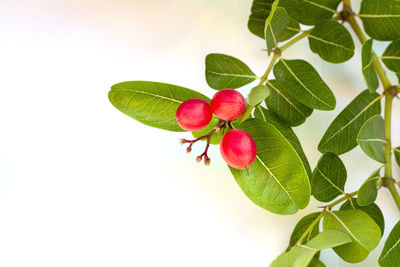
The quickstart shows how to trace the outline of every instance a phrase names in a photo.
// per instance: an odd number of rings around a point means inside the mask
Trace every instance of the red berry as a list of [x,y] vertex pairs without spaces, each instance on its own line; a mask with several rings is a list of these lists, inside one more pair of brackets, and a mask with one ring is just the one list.
[[256,157],[257,150],[255,142],[249,133],[243,130],[239,129],[234,129],[228,131],[223,137],[220,144],[220,151],[223,158],[227,164],[234,168],[239,169],[244,169],[250,166],[254,161]]
[[193,98],[195,99],[190,99],[183,102],[179,107],[176,113],[176,120],[180,127],[185,130],[190,131],[196,131],[200,130],[205,127],[209,124],[212,118],[212,113],[211,108],[207,101],[201,99]]
[[212,111],[218,118],[222,120],[231,121],[236,119],[244,112],[246,104],[244,99],[242,95],[238,92],[232,89],[224,89],[217,92],[214,96],[211,101],[211,107]]

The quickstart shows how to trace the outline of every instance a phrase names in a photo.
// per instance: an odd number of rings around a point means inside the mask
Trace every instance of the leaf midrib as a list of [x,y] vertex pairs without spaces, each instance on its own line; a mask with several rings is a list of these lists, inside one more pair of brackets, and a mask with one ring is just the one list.
[[341,132],[359,117],[374,104],[375,104],[375,102],[379,100],[384,96],[379,96],[372,101],[351,120],[341,128],[328,138],[325,142],[320,145],[321,147],[328,143],[331,139]]
[[309,34],[308,37],[322,42],[327,44],[330,45],[338,47],[351,52],[354,52],[354,50],[346,47],[342,45],[326,40],[318,37],[311,34]]
[[398,240],[397,241],[387,252],[384,256],[379,259],[379,261],[383,261],[384,258],[396,247],[400,244],[400,239]]
[[182,103],[184,102],[176,99],[175,99],[159,95],[143,91],[128,89],[112,89],[115,91],[125,91],[139,93],[156,97],[171,101],[178,103]]
[[338,222],[342,225],[352,238],[355,240],[363,247],[368,251],[370,250],[366,247],[365,246],[359,239],[354,236],[354,235],[341,219],[335,214],[331,211],[329,211],[329,214],[333,215]]
[[282,97],[295,109],[305,118],[307,118],[303,112],[299,109],[298,109],[296,105],[295,105],[285,96],[274,86],[268,81],[267,80],[267,84],[270,86]]
[[336,13],[336,10],[334,10],[326,6],[321,5],[311,1],[307,0],[302,0],[305,2],[318,7],[322,9],[326,10],[332,13]]
[[287,64],[283,58],[281,60],[282,62],[291,74],[301,85],[304,88],[315,98],[319,101],[324,104],[328,107],[331,108],[331,105],[330,105],[316,96],[313,92],[308,89],[303,83],[293,72]]

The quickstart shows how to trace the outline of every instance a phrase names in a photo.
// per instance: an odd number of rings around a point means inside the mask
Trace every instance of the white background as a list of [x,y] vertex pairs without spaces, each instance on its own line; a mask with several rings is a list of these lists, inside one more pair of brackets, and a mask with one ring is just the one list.
[[[172,133],[144,126],[116,110],[107,99],[108,88],[115,83],[128,80],[152,80],[172,83],[192,88],[212,97],[213,92],[204,80],[204,58],[208,53],[217,52],[233,55],[245,61],[260,76],[268,63],[268,58],[262,50],[264,42],[248,32],[246,25],[251,1],[213,0],[117,0],[111,1],[77,0],[2,0],[0,4],[0,121],[2,128],[0,132],[0,266],[257,266],[266,266],[285,249],[292,229],[299,218],[321,205],[313,200],[308,209],[291,216],[275,215],[255,206],[242,193],[220,157],[217,146],[211,150],[212,165],[207,168],[194,162],[201,148],[197,147],[189,156],[177,140],[190,135]],[[340,101],[335,112],[315,112],[305,125],[295,128],[314,167],[320,155],[316,147],[326,128],[338,112],[365,87],[360,71],[359,51],[350,62],[339,65],[325,63],[311,53],[306,40],[286,53],[288,58],[301,57],[311,61],[334,91]],[[356,190],[362,182],[378,165],[356,149],[342,157],[348,168],[347,193]],[[386,236],[399,217],[390,195],[383,188],[377,200],[387,218]],[[357,265],[346,264],[330,251],[323,252],[321,258],[329,266],[374,266],[383,244],[364,263]],[[395,106],[394,144],[399,145],[399,105],[397,100]],[[377,44],[376,49],[381,52],[386,44]],[[245,87],[241,92],[246,93],[250,87]]]

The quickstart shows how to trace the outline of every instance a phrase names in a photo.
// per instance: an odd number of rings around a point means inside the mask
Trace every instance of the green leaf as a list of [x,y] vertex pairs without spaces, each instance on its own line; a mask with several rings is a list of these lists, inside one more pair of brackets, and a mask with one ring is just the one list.
[[312,51],[317,54],[326,61],[333,63],[341,63],[346,61],[353,57],[354,53],[355,46],[352,38],[349,32],[343,25],[336,21],[330,20],[319,23],[314,27],[308,36],[309,40],[309,44]]
[[400,166],[400,147],[398,147],[394,149],[394,153],[397,164]]
[[310,165],[301,145],[300,141],[292,129],[284,124],[276,114],[260,106],[257,106],[254,112],[255,118],[268,122],[274,126],[290,143],[297,153],[301,159],[309,177],[311,177],[312,173]]
[[283,6],[291,17],[295,19],[301,23],[307,25],[315,25],[323,21],[331,18],[336,12],[337,7],[341,0],[280,0],[280,6]]
[[344,186],[347,178],[347,172],[345,167],[343,163],[338,156],[332,153],[327,153],[322,156],[317,165],[314,171],[311,179],[311,183],[312,193],[315,198],[320,201],[324,202],[328,202],[334,199],[341,194],[345,194],[344,190]]
[[[265,40],[265,31],[264,33],[266,21],[270,13],[272,4],[274,3],[274,0],[254,0],[252,5],[251,12],[248,22],[248,27],[251,32],[256,35]],[[300,27],[298,22],[291,18],[290,19],[289,26],[283,33],[279,39],[280,42],[290,39],[292,37],[300,31]]]
[[378,193],[377,190],[377,183],[380,179],[380,174],[379,174],[382,167],[380,167],[380,168],[372,173],[368,178],[361,186],[359,190],[358,195],[357,201],[360,206],[367,206],[375,202]]
[[377,161],[382,163],[386,163],[385,151],[384,147],[386,143],[385,130],[385,122],[383,118],[379,115],[375,115],[366,121],[359,131],[357,138],[357,143],[365,153],[371,158]]
[[270,14],[266,20],[265,27],[265,37],[268,55],[270,55],[273,49],[278,46],[278,43],[282,35],[288,26],[290,22],[290,18],[287,13],[285,9],[281,7],[276,7],[280,0],[276,0],[272,6]]
[[325,230],[312,239],[307,244],[294,247],[287,252],[285,252],[278,257],[269,267],[308,267],[315,254],[321,250],[331,248],[337,247],[351,242],[351,238],[346,234],[342,232],[334,230]]
[[333,110],[336,105],[336,100],[331,90],[321,78],[316,70],[307,62],[303,60],[284,60],[283,58],[275,65],[273,70],[276,80],[278,80],[287,91],[290,94],[299,101],[308,107],[321,110]]
[[378,261],[380,266],[383,267],[389,267],[400,266],[400,259],[399,254],[400,256],[400,220],[394,227],[390,234],[389,235],[386,241],[383,249]]
[[238,59],[227,55],[221,54],[208,54],[205,61],[206,69],[205,73],[206,75],[206,80],[209,86],[214,89],[218,90],[228,88],[235,89],[243,86],[254,81],[257,77],[250,69],[247,65]]
[[257,148],[257,156],[254,162],[250,167],[248,171],[231,168],[230,169],[237,182],[248,198],[261,207],[272,212],[280,214],[293,214],[298,210],[306,207],[310,199],[310,188],[308,176],[301,160],[296,151],[282,133],[272,124],[268,122],[255,119],[249,119],[240,125],[240,128],[246,131],[254,138]]
[[383,62],[386,66],[387,68],[396,73],[400,73],[400,41],[394,41],[387,47],[381,58]]
[[374,248],[378,245],[381,238],[381,233],[380,229],[373,219],[364,212],[355,208],[354,210],[332,211],[334,212],[329,211],[324,215],[323,228],[325,230],[338,230],[350,236],[353,242],[334,248],[334,251],[344,260],[351,263],[362,262]]
[[271,80],[266,82],[270,89],[270,96],[266,99],[266,103],[267,107],[278,115],[282,120],[286,124],[290,126],[297,126],[305,122],[306,118],[310,116],[313,110],[300,102],[290,95],[278,81],[274,80]]
[[264,85],[258,85],[251,90],[247,97],[247,103],[253,107],[259,104],[263,101],[270,95],[270,88]]
[[326,265],[319,259],[315,257],[314,257],[311,262],[310,261],[309,267],[326,267]]
[[[213,116],[213,117],[210,123],[204,128],[198,131],[192,132],[192,134],[194,138],[198,138],[205,135],[208,135],[211,130],[216,126],[219,120],[217,117]],[[218,133],[215,132],[212,136],[210,140],[210,144],[218,145],[220,142],[223,136],[226,131],[222,131]],[[208,139],[204,139],[201,141],[205,141]]]
[[[309,214],[301,219],[296,225],[291,235],[289,243],[289,246],[294,246],[299,240],[302,235],[306,230],[321,213],[322,212],[317,212]],[[308,234],[305,240],[307,242],[308,242],[317,235],[319,234],[319,224],[316,224],[313,228]]]
[[374,67],[372,63],[373,57],[372,45],[373,41],[372,39],[368,39],[362,46],[362,72],[366,83],[371,94],[372,93],[376,92],[376,91],[379,86],[379,81]]
[[330,125],[321,140],[318,147],[319,151],[323,153],[328,152],[332,152],[338,155],[342,154],[351,150],[357,146],[356,137],[363,124],[371,117],[381,112],[381,107],[380,102],[381,96],[375,93],[372,94],[365,90],[356,97],[334,120]]
[[358,199],[357,198],[353,198],[348,200],[340,207],[340,210],[347,210],[358,209],[364,212],[370,216],[375,222],[379,227],[381,231],[381,235],[383,236],[384,231],[385,227],[385,223],[383,214],[379,207],[374,203],[371,204],[367,206],[361,206],[356,203],[358,203]]
[[361,7],[359,16],[363,22],[364,28],[368,35],[374,39],[384,41],[389,41],[396,40],[400,39],[400,2],[397,0],[362,0]]
[[210,101],[206,96],[192,90],[182,87],[165,83],[142,81],[130,81],[128,82],[124,82],[113,85],[108,95],[110,102],[120,111],[146,125],[166,130],[180,132],[184,131],[176,122],[176,111],[181,103],[191,98],[199,98]]

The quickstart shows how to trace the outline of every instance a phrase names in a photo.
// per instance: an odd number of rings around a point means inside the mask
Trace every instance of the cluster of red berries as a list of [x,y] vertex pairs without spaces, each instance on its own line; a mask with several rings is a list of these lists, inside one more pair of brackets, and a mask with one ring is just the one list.
[[214,133],[224,131],[227,126],[229,130],[224,134],[220,143],[220,151],[223,158],[231,167],[238,169],[244,169],[249,167],[255,159],[257,151],[255,142],[251,136],[246,131],[239,129],[233,129],[231,121],[236,120],[244,112],[246,104],[242,95],[237,91],[230,89],[225,89],[217,92],[212,99],[210,104],[206,101],[202,99],[190,99],[182,103],[179,107],[176,114],[176,119],[181,128],[188,131],[197,131],[206,127],[211,121],[213,114],[220,120],[209,134],[200,137],[194,140],[181,139],[181,144],[190,143],[186,151],[189,153],[193,144],[198,141],[203,139],[207,139],[207,143],[205,151],[195,159],[199,162],[204,158],[205,165],[209,165],[210,159],[207,155],[211,137]]

